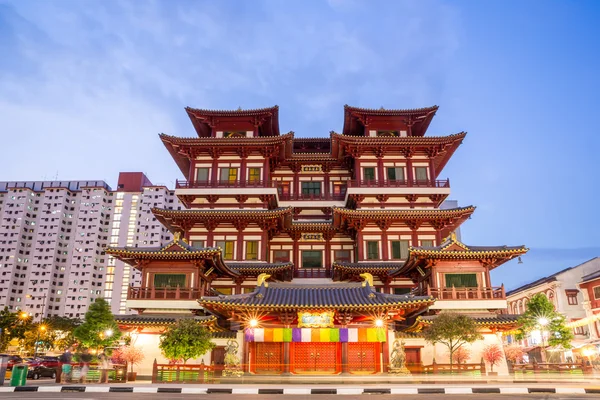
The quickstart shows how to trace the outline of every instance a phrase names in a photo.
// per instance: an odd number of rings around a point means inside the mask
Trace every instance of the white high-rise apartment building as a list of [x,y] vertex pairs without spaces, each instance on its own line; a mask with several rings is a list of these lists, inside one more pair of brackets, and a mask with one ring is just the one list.
[[165,245],[171,238],[170,233],[156,221],[150,211],[152,207],[182,208],[173,191],[163,186],[155,186],[141,173],[120,173],[118,187],[115,192],[103,181],[52,181],[0,182],[0,307],[7,307],[12,311],[27,311],[37,320],[54,315],[82,318],[91,302],[101,296],[108,300],[114,313],[124,313],[128,287],[139,278],[129,266],[106,255],[104,251],[106,245],[140,247]]

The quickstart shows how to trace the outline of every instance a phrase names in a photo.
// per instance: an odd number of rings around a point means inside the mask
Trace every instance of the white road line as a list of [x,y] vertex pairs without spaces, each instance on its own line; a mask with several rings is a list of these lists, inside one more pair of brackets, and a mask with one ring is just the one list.
[[309,388],[284,388],[284,395],[310,395],[311,393],[311,389]]
[[365,389],[359,388],[338,388],[337,390],[337,394],[340,395],[340,394],[345,395],[358,395],[363,394],[364,390]]
[[136,393],[157,393],[158,389],[158,387],[133,387],[133,392]]
[[501,387],[500,389],[500,393],[503,394],[528,394],[529,392],[527,388],[521,387]]
[[207,388],[182,388],[182,394],[206,394],[207,392]]
[[418,394],[418,389],[416,388],[391,388],[391,394]]
[[570,388],[556,387],[555,389],[557,394],[585,394],[586,392],[584,388]]
[[258,388],[233,388],[232,390],[232,394],[258,394]]
[[61,392],[62,388],[62,386],[39,386],[38,388],[38,392]]
[[85,387],[85,392],[88,393],[105,393],[109,392],[110,387],[106,386],[89,386]]
[[445,390],[445,394],[471,394],[473,393],[472,388],[458,387],[446,387]]

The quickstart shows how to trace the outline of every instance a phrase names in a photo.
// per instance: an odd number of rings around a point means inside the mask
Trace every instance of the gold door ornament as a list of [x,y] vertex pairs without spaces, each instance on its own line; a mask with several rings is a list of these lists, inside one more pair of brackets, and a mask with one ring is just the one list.
[[334,311],[326,311],[324,312],[298,312],[298,328],[330,328],[334,326]]

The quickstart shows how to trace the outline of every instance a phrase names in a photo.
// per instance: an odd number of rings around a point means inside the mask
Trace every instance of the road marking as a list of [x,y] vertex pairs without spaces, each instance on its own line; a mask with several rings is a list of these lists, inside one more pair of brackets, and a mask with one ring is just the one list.
[[133,387],[133,392],[136,393],[157,393],[158,389],[157,387]]
[[503,394],[529,394],[529,392],[527,388],[519,387],[501,387],[500,389],[500,393]]
[[473,393],[471,388],[457,387],[446,387],[445,390],[445,394],[471,394]]
[[206,394],[207,392],[207,388],[182,388],[182,394]]
[[586,392],[584,388],[570,388],[556,387],[556,393],[559,394],[586,394]]
[[418,389],[416,388],[391,388],[391,394],[418,394]]
[[235,388],[233,389],[232,390],[232,394],[258,394],[258,388]]
[[38,388],[38,392],[61,392],[62,388],[62,386],[39,386]]
[[311,393],[311,389],[301,388],[284,388],[284,395],[289,395],[287,394],[294,395],[310,395]]
[[338,388],[337,390],[337,394],[348,395],[358,395],[363,394],[364,389],[358,388]]
[[111,387],[103,386],[89,386],[85,387],[85,392],[96,393],[108,393],[110,388]]

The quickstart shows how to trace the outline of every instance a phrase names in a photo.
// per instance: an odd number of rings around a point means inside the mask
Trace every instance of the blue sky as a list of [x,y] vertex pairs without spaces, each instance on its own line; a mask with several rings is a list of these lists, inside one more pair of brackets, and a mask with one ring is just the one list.
[[440,176],[450,178],[454,200],[479,207],[472,218],[463,225],[463,240],[473,244],[525,244],[532,249],[520,265],[513,261],[494,271],[494,281],[512,287],[600,255],[599,159],[600,27],[600,3],[593,1],[360,1],[356,0],[302,1],[54,1],[0,0],[0,133],[3,139],[0,157],[0,180],[104,179],[114,186],[119,171],[145,171],[153,182],[172,186],[181,174],[157,137],[159,132],[182,136],[195,135],[183,106],[224,109],[251,108],[279,105],[281,132],[294,131],[298,137],[317,137],[342,128],[343,105],[395,108],[415,108],[436,104],[441,107],[429,130],[429,135],[445,135],[465,130],[469,135]]

